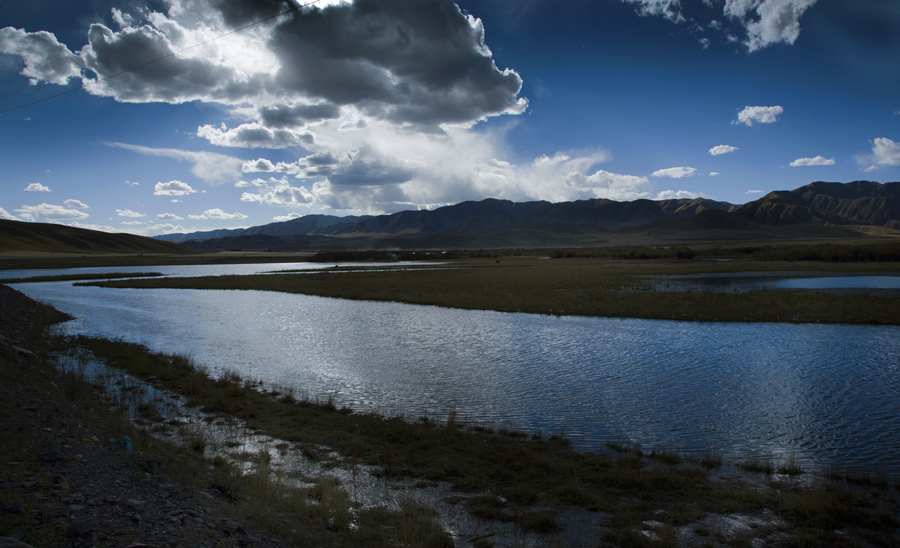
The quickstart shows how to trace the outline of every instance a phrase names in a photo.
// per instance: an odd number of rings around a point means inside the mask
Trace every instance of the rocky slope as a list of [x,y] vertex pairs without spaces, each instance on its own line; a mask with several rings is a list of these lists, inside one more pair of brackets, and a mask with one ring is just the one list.
[[736,210],[737,215],[753,222],[770,225],[803,224],[866,225],[900,228],[900,183],[879,183],[867,181],[857,181],[845,184],[822,182],[815,182],[791,191],[778,191],[770,193],[758,200],[748,203]]

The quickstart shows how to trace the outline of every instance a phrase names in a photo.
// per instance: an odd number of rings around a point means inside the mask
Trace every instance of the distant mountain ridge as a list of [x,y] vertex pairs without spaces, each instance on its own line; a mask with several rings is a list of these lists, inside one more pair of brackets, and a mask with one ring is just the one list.
[[324,215],[308,215],[294,219],[257,226],[244,229],[221,229],[209,231],[189,233],[175,233],[156,236],[156,239],[173,242],[181,242],[191,240],[204,240],[251,235],[286,236],[313,234],[318,229],[336,224],[351,223],[368,218],[368,216],[351,216],[343,217]]
[[740,207],[735,213],[744,218],[758,223],[775,225],[798,224],[869,225],[898,229],[900,225],[900,183],[896,182],[882,184],[869,181],[857,181],[844,184],[819,181],[791,191],[775,191],[757,200]]
[[[312,215],[288,221],[244,229],[164,236],[159,239],[179,241],[195,249],[263,249],[296,250],[397,248],[533,247],[599,245],[610,239],[635,241],[644,235],[655,241],[677,241],[711,235],[725,239],[742,235],[766,238],[801,234],[847,238],[853,226],[866,225],[900,229],[900,183],[854,182],[848,183],[815,182],[791,191],[776,191],[742,206],[703,198],[617,202],[605,198],[554,203],[544,201],[518,202],[490,198],[479,201],[468,201],[431,210],[409,211],[369,217],[343,217]],[[796,225],[809,225],[810,229],[789,228]]]

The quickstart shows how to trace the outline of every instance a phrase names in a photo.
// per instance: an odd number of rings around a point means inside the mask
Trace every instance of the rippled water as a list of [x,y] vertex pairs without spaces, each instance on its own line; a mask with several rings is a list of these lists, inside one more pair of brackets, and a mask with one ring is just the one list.
[[190,355],[198,364],[213,369],[231,368],[251,377],[295,387],[312,395],[334,394],[339,404],[414,418],[424,414],[441,420],[454,408],[461,419],[569,436],[581,447],[591,449],[611,440],[694,451],[717,450],[724,456],[740,459],[749,454],[783,457],[793,453],[808,465],[900,470],[900,328],[880,326],[707,323],[547,316],[459,310],[401,304],[352,301],[253,291],[140,290],[73,287],[68,283],[16,284],[17,289],[79,318],[63,326],[63,331],[136,341],[156,350]]

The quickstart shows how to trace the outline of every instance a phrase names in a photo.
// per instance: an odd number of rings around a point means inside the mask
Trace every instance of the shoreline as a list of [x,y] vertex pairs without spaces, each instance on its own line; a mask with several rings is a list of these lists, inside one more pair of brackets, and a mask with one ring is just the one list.
[[[446,423],[414,423],[338,410],[326,402],[314,405],[287,393],[260,390],[251,379],[209,377],[178,364],[178,358],[149,354],[133,347],[127,352],[114,342],[105,352],[109,360],[134,363],[145,359],[150,371],[140,375],[162,388],[161,361],[169,361],[185,382],[180,390],[188,396],[209,392],[199,406],[224,415],[252,416],[250,425],[258,430],[270,430],[292,450],[322,456],[325,447],[357,462],[368,462],[390,477],[407,477],[416,482],[450,481],[463,488],[458,499],[448,503],[485,524],[512,524],[527,514],[534,528],[545,531],[548,546],[559,534],[568,510],[589,510],[605,517],[597,524],[603,543],[653,545],[653,538],[683,546],[706,542],[722,546],[742,545],[755,537],[786,545],[805,537],[827,544],[850,538],[880,538],[885,546],[898,540],[897,484],[880,487],[878,479],[845,493],[836,481],[807,477],[798,483],[788,474],[749,472],[711,480],[701,464],[685,462],[673,451],[656,450],[649,454],[622,447],[603,455],[583,455],[570,450],[564,440],[529,440],[513,432],[465,431],[450,414]],[[38,348],[43,338],[23,335],[27,325],[45,326],[48,320],[38,318],[35,312],[28,321],[3,322],[3,371],[22,390],[38,381],[16,375],[38,370],[59,387],[79,387],[39,358],[49,350]],[[38,450],[17,460],[30,466],[48,465],[50,477],[71,475],[72,458],[43,463]],[[70,401],[67,392],[81,392],[72,388],[43,396],[52,406],[87,406],[91,398]],[[360,533],[347,529],[332,532],[326,526],[328,545],[354,544]],[[153,436],[120,417],[116,427],[134,432],[132,438],[155,448]],[[75,519],[68,513],[77,503],[68,505],[54,530],[68,542],[82,538],[66,536]],[[297,515],[294,527],[305,534],[322,533],[308,511]],[[198,470],[216,469],[216,462],[198,458],[196,450],[181,448],[177,458],[198,460]],[[744,527],[730,533],[715,524],[724,524],[724,516],[745,516]],[[31,411],[14,407],[4,420],[4,436],[12,432],[9,421],[30,416]],[[246,501],[230,501],[203,486],[222,508],[239,507],[247,513]],[[15,312],[44,309],[32,301],[15,296]],[[164,474],[144,472],[155,492],[172,482],[155,480]],[[259,476],[259,462],[245,474],[230,477],[235,483]],[[81,431],[72,433],[63,445],[82,450]],[[100,523],[109,518],[93,517],[92,536],[100,546]],[[121,458],[111,447],[92,447],[101,450],[96,458]],[[8,475],[3,497],[22,490],[26,480],[11,488]],[[485,537],[467,545],[496,546],[497,537]],[[330,442],[313,436],[315,429],[338,436]],[[78,511],[88,514],[106,504],[86,505]],[[147,523],[153,511],[132,509]],[[240,526],[243,531],[252,531],[259,516]],[[0,297],[12,300],[11,289],[2,287]],[[30,347],[36,362],[16,349]],[[120,520],[134,528],[134,518],[123,515]],[[338,497],[338,491],[328,490],[328,497]],[[284,416],[300,422],[283,422]],[[88,419],[77,420],[89,428]]]
[[[565,316],[579,316],[710,322],[766,322],[900,325],[900,290],[849,291],[766,289],[738,292],[696,291],[668,291],[655,289],[655,279],[678,276],[730,275],[749,271],[757,273],[806,271],[810,265],[778,262],[760,264],[748,261],[716,263],[669,260],[633,260],[585,258],[544,260],[534,257],[504,257],[494,260],[471,259],[450,262],[453,268],[397,270],[364,270],[340,269],[340,276],[332,271],[121,280],[83,284],[113,288],[143,288],[255,290],[305,294],[354,300],[385,301],[463,309]],[[822,274],[843,275],[847,272],[900,275],[896,264],[875,264],[863,266],[855,264],[816,264]]]

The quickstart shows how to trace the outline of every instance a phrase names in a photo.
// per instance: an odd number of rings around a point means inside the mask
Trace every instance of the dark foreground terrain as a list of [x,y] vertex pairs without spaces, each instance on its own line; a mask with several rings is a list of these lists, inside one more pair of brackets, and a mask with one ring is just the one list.
[[209,547],[280,546],[248,523],[240,523],[220,509],[221,495],[192,485],[191,476],[203,472],[191,458],[179,459],[163,452],[128,451],[111,443],[129,434],[136,446],[142,435],[106,407],[86,386],[71,382],[48,364],[40,354],[33,352],[41,327],[60,314],[4,286],[0,288],[0,426],[0,547],[26,546]]

